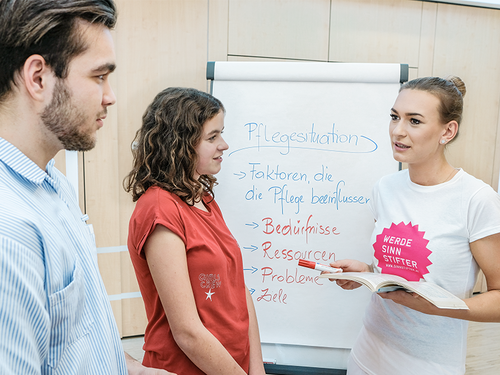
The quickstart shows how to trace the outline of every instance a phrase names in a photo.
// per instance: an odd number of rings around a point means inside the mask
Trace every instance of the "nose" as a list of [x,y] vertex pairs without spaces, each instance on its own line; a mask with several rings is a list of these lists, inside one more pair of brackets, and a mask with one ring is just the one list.
[[403,121],[401,121],[393,122],[395,121],[391,122],[390,130],[390,134],[394,136],[403,137],[404,137],[405,133],[405,131]]
[[116,102],[116,97],[108,79],[106,82],[104,86],[103,95],[103,106],[107,107],[108,106],[114,105]]
[[229,147],[225,140],[221,136],[221,142],[218,147],[220,151],[224,151],[228,149]]

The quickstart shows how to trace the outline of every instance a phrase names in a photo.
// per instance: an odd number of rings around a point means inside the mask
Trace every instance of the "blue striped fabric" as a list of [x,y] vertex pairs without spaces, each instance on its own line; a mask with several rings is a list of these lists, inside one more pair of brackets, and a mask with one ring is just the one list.
[[65,374],[127,374],[124,355],[116,325],[104,286],[98,270],[95,240],[77,204],[74,192],[66,179],[54,166],[53,159],[47,166],[47,174],[10,143],[0,137],[0,374]]

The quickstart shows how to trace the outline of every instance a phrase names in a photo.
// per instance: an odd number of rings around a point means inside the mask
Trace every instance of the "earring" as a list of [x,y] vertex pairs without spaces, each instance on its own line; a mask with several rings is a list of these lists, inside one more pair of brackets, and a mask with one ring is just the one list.
[[441,144],[445,144],[446,142],[444,139],[440,141]]

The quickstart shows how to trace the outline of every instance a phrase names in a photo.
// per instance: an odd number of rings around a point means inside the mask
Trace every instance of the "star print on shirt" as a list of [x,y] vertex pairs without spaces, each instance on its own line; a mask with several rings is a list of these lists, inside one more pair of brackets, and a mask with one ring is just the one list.
[[212,295],[216,293],[215,292],[211,292],[211,289],[209,289],[209,292],[205,292],[206,296],[207,294],[206,300],[210,299],[212,302]]

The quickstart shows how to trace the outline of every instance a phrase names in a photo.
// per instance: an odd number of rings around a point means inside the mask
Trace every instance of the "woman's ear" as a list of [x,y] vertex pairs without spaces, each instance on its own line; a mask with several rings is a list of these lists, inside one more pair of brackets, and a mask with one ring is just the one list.
[[453,120],[446,124],[445,127],[444,132],[441,139],[441,143],[447,144],[448,143],[452,141],[456,136],[458,132],[459,125],[458,125],[457,121]]
[[47,64],[44,58],[41,55],[35,54],[28,57],[21,70],[21,82],[28,94],[36,101],[46,102],[47,98],[52,98],[52,88],[55,78],[53,71]]

